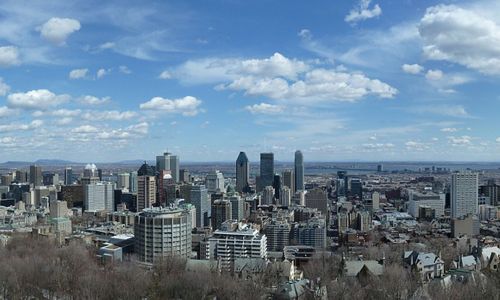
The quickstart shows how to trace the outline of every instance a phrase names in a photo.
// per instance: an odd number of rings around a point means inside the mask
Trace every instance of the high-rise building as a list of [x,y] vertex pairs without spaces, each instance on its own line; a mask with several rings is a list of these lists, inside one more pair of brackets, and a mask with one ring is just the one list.
[[81,178],[81,182],[83,186],[87,184],[90,184],[95,183],[100,181],[99,178],[97,168],[95,164],[87,164],[84,168],[83,173]]
[[176,182],[178,182],[180,178],[179,169],[179,157],[168,152],[165,152],[164,154],[156,157],[156,171],[160,172],[161,170],[169,171],[172,176],[173,180]]
[[291,189],[287,186],[283,186],[280,191],[279,205],[284,206],[290,206],[291,204]]
[[164,207],[155,207],[151,208],[146,208],[135,217],[134,225],[135,247],[135,252],[141,261],[149,263],[153,263],[166,257],[177,256],[186,259],[190,257],[192,248],[191,221],[191,213],[187,210],[174,207],[162,208]]
[[128,191],[130,184],[130,174],[128,173],[120,173],[122,174],[118,174],[117,187],[119,189],[127,189]]
[[28,182],[34,186],[41,186],[43,181],[42,172],[42,170],[40,166],[35,165],[31,165],[30,168],[30,173],[29,175],[30,181]]
[[325,249],[327,240],[326,237],[326,223],[324,218],[315,217],[305,222],[298,223],[294,223],[291,234],[293,244],[300,245],[309,246],[313,247],[317,249]]
[[69,185],[73,184],[73,172],[71,167],[66,167],[64,171],[64,185]]
[[274,185],[273,184],[274,176],[275,175],[274,170],[274,154],[272,153],[261,153],[260,156],[260,169],[259,186],[257,191],[262,191],[265,187]]
[[273,180],[273,187],[275,191],[275,196],[274,194],[275,199],[280,199],[280,193],[282,184],[281,181],[281,177],[279,174],[275,174]]
[[136,208],[138,212],[139,212],[145,208],[151,207],[156,201],[156,180],[155,173],[154,169],[145,162],[140,168],[137,172],[138,187],[137,188],[137,203]]
[[408,195],[409,193],[408,212],[409,214],[416,218],[424,217],[419,215],[419,211],[420,213],[419,207],[423,206],[427,206],[431,208],[435,213],[435,217],[439,217],[444,216],[445,204],[445,194],[443,193],[439,194],[431,192],[418,192],[413,190],[409,190]]
[[225,192],[224,183],[224,177],[222,173],[218,170],[215,170],[206,175],[205,180],[205,185],[209,193],[221,193]]
[[138,180],[138,176],[136,171],[134,171],[129,173],[129,192],[132,193],[137,193]]
[[85,192],[84,207],[85,211],[94,212],[106,210],[110,212],[114,211],[114,183],[108,182],[99,182],[95,183],[85,184]]
[[222,223],[228,220],[232,219],[232,213],[231,202],[228,200],[224,200],[220,199],[214,201],[211,207],[211,221],[213,230],[219,229],[220,228]]
[[383,172],[384,170],[382,163],[381,165],[380,163],[377,167],[377,172]]
[[308,191],[305,196],[305,203],[306,207],[319,209],[318,210],[325,216],[326,216],[328,212],[328,208],[327,203],[328,199],[326,191],[320,188],[315,188],[315,189]]
[[245,218],[245,204],[244,199],[240,197],[241,196],[235,193],[235,194],[229,196],[229,201],[231,202],[231,206],[232,210],[231,219],[235,220],[240,221]]
[[295,180],[294,171],[292,170],[285,170],[282,175],[283,181],[283,186],[286,186],[290,188],[292,194],[294,194],[296,190],[295,187]]
[[348,186],[348,179],[347,172],[345,171],[338,171],[337,174],[336,187],[336,191],[337,197],[343,197],[347,196]]
[[180,175],[179,182],[183,183],[187,183],[191,182],[191,176],[189,170],[185,169],[180,169],[179,173]]
[[191,202],[196,208],[196,227],[204,227],[209,225],[209,221],[211,216],[211,205],[210,200],[208,197],[208,191],[204,185],[192,185],[190,193]]
[[274,196],[275,192],[273,187],[271,186],[266,186],[262,192],[261,205],[270,205],[274,204]]
[[459,218],[465,216],[469,214],[476,215],[478,212],[478,174],[473,172],[467,171],[453,173],[452,175],[450,197],[451,195],[451,218]]
[[490,204],[494,206],[496,206],[500,205],[500,185],[497,185],[494,179],[489,179],[491,180],[488,180],[487,184],[480,187],[480,192],[485,196],[490,198]]
[[249,191],[249,180],[250,168],[249,161],[245,153],[246,152],[240,152],[236,161],[236,191],[240,193],[247,192]]
[[263,231],[267,239],[267,251],[274,251],[279,252],[283,251],[284,247],[289,245],[289,241],[291,229],[291,225],[286,220],[279,220],[273,219],[268,223],[264,225]]
[[304,168],[303,155],[301,151],[297,150],[295,153],[294,164],[295,170],[294,168],[295,180],[295,186],[296,190],[304,190]]
[[180,174],[180,166],[179,157],[176,155],[170,155],[170,168],[171,174],[173,178],[174,182],[179,182]]

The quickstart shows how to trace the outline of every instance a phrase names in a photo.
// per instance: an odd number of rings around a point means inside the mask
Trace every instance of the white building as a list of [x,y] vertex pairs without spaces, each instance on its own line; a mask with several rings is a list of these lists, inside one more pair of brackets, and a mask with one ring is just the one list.
[[228,229],[233,225],[231,222],[224,222],[221,229],[215,231],[213,235],[208,241],[208,250],[205,259],[219,260],[221,269],[224,270],[229,271],[233,270],[234,262],[236,258],[260,258],[267,259],[267,239],[265,235],[261,235],[258,230],[252,228],[246,224],[238,224],[238,228],[235,230]]
[[225,192],[224,185],[224,177],[222,173],[218,170],[214,170],[216,171],[210,173],[206,175],[205,181],[205,185],[209,193],[224,192]]
[[280,191],[280,200],[279,198],[280,203],[278,203],[282,206],[290,206],[291,204],[291,191],[290,187],[286,186],[283,186]]
[[461,172],[452,174],[451,187],[451,218],[458,218],[464,216],[468,214],[478,214],[478,174],[468,171],[464,171],[466,172]]
[[439,217],[444,216],[445,204],[445,194],[439,194],[431,192],[420,192],[413,190],[408,191],[409,196],[408,211],[409,214],[416,218],[419,218],[419,210],[420,206],[427,206],[431,208],[435,211],[435,217]]
[[498,210],[496,206],[488,205],[479,205],[479,215],[480,221],[486,221],[493,220],[497,219],[497,212]]
[[261,205],[270,205],[274,204],[274,199],[275,191],[273,187],[271,186],[267,186],[263,189],[261,201]]
[[128,190],[129,189],[130,181],[130,174],[128,173],[121,173],[123,174],[118,174],[117,187],[119,189],[124,189]]
[[98,182],[85,185],[85,192],[84,205],[85,211],[95,212],[98,211],[106,210],[111,212],[114,211],[114,183],[110,182]]

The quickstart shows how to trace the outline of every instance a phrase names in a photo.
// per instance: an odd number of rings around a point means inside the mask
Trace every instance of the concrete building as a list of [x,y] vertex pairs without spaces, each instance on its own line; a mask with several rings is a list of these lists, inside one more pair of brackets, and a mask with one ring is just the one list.
[[284,247],[289,245],[290,234],[291,230],[291,224],[284,220],[272,220],[264,225],[263,231],[267,239],[267,250],[270,251],[279,251],[277,252],[283,251]]
[[286,170],[282,172],[283,186],[286,186],[290,188],[292,196],[294,194],[296,190],[295,187],[295,178],[294,171],[292,170]]
[[479,219],[476,214],[467,214],[469,215],[462,216],[458,218],[451,218],[451,231],[452,237],[457,238],[462,236],[466,236],[471,237],[479,235],[480,231],[480,223]]
[[129,190],[130,184],[130,174],[128,173],[120,173],[122,174],[118,174],[117,183],[117,189],[124,189]]
[[298,190],[304,190],[304,184],[305,186],[304,177],[304,166],[303,155],[301,151],[297,150],[295,153],[294,161],[295,189]]
[[190,201],[196,208],[196,226],[199,227],[209,226],[209,222],[211,215],[211,205],[210,200],[208,197],[208,191],[204,185],[192,185],[190,193]]
[[428,206],[435,210],[435,217],[439,217],[444,216],[445,204],[445,194],[439,194],[431,192],[420,192],[413,190],[408,191],[409,196],[408,209],[408,213],[414,217],[419,219],[419,206]]
[[205,185],[209,193],[221,193],[225,192],[224,177],[222,173],[218,170],[215,170],[206,175],[205,180]]
[[137,202],[136,209],[138,213],[145,208],[152,207],[156,200],[156,181],[155,172],[153,168],[146,163],[144,163],[137,172],[138,187],[137,190]]
[[488,205],[479,205],[479,215],[480,221],[489,221],[497,219],[498,208],[496,206]]
[[245,153],[246,152],[240,152],[236,161],[236,191],[240,193],[247,192],[249,192],[250,188],[249,184],[250,166],[249,161]]
[[291,206],[291,189],[287,186],[283,186],[280,191],[279,195],[280,195],[279,201],[279,205],[284,206]]
[[231,206],[232,210],[231,219],[239,221],[245,219],[245,204],[244,199],[239,196],[241,195],[235,194],[229,196],[229,201],[231,202]]
[[160,155],[156,157],[156,171],[160,172],[161,171],[170,171],[174,181],[178,182],[180,177],[179,170],[180,167],[179,162],[179,157],[168,152],[166,152],[162,155]]
[[35,165],[31,165],[30,167],[29,182],[31,184],[34,186],[41,186],[43,181],[42,172],[42,170],[40,166]]
[[258,230],[252,228],[246,224],[238,224],[237,229],[232,229],[234,226],[233,222],[225,222],[220,230],[216,230],[208,240],[208,249],[206,259],[218,260],[220,264],[220,268],[225,271],[232,271],[234,268],[234,262],[236,258],[260,258],[267,259],[267,239],[265,235],[261,235]]
[[262,192],[261,205],[270,205],[274,204],[274,196],[275,192],[273,187],[271,186],[266,186],[263,190]]
[[468,171],[464,171],[452,174],[450,195],[451,197],[451,218],[459,218],[468,214],[478,214],[478,174],[473,172]]
[[135,217],[134,225],[135,247],[135,252],[142,262],[153,263],[170,256],[177,256],[186,259],[190,257],[192,248],[191,221],[191,215],[189,211],[172,206],[167,208],[158,207],[146,208]]
[[494,206],[498,206],[500,203],[500,186],[496,184],[495,180],[493,179],[489,179],[491,180],[488,180],[487,184],[480,187],[480,192],[485,196],[490,198],[490,204]]
[[309,246],[313,247],[317,249],[324,249],[326,246],[326,222],[324,218],[315,217],[305,222],[297,223],[293,224],[291,235],[291,239],[293,244],[298,245],[302,245]]
[[224,200],[220,199],[214,201],[211,207],[211,222],[213,230],[220,229],[223,222],[227,221],[232,219],[232,213],[231,202],[228,200]]
[[305,196],[305,203],[306,207],[318,209],[322,214],[326,216],[328,213],[328,207],[327,203],[328,201],[327,192],[324,190],[320,188],[315,188],[315,189],[308,191]]
[[86,184],[85,189],[84,207],[85,211],[92,212],[102,211],[105,210],[110,212],[114,211],[114,183],[108,182],[96,182],[98,183]]

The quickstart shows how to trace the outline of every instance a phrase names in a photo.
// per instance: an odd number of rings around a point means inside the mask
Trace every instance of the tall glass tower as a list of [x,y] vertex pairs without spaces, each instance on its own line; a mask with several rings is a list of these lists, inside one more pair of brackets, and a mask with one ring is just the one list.
[[297,191],[302,190],[304,190],[304,168],[303,155],[301,151],[297,150],[295,153],[294,165],[295,167],[294,171],[295,177],[295,188]]
[[236,161],[236,191],[240,193],[248,191],[249,185],[249,161],[245,153],[246,152],[240,152]]
[[265,188],[264,187],[273,185],[274,177],[274,154],[272,153],[261,153],[260,156],[260,174],[259,191],[260,191]]

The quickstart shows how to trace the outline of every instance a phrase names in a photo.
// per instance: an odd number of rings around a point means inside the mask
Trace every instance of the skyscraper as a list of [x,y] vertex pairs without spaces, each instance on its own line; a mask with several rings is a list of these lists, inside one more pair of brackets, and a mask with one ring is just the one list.
[[296,190],[295,189],[295,180],[294,171],[292,170],[285,170],[283,173],[282,177],[283,179],[283,186],[285,186],[289,187],[292,194],[294,194]]
[[245,153],[246,152],[240,152],[236,161],[236,191],[240,193],[249,191],[249,178],[250,168],[249,161]]
[[295,153],[294,165],[295,167],[294,171],[295,175],[295,189],[298,190],[304,190],[304,168],[303,155],[301,151],[297,150]]
[[260,156],[260,175],[258,191],[262,191],[266,186],[271,186],[273,185],[274,175],[274,154],[272,153],[261,153]]
[[90,211],[94,212],[99,211],[106,210],[110,212],[114,211],[114,183],[108,182],[98,182],[98,183],[85,184],[85,192],[84,207],[86,211]]
[[42,184],[43,179],[42,176],[42,171],[40,166],[35,165],[31,165],[30,168],[30,172],[29,176],[30,180],[29,183],[34,185],[35,186],[41,186]]
[[199,227],[209,226],[209,220],[211,216],[211,211],[210,213],[211,207],[210,200],[208,197],[208,191],[204,185],[195,185],[191,187],[190,196],[191,203],[196,207],[196,226]]
[[275,191],[275,199],[280,199],[280,192],[282,184],[281,181],[281,176],[279,174],[275,174],[273,178],[273,187]]
[[205,185],[209,193],[221,193],[225,192],[224,183],[224,177],[222,173],[218,170],[215,170],[206,175],[205,180]]
[[155,173],[154,169],[145,162],[140,168],[137,172],[138,187],[137,192],[137,203],[136,208],[138,212],[144,209],[152,206],[156,201],[156,180]]
[[232,209],[231,202],[228,200],[224,200],[220,199],[214,201],[211,207],[211,221],[213,230],[219,229],[220,228],[222,223],[232,218]]
[[137,172],[135,171],[129,173],[129,192],[132,193],[137,193],[138,177]]
[[66,167],[64,171],[64,185],[71,185],[73,182],[73,175],[72,168],[70,167]]
[[179,157],[176,155],[170,155],[170,168],[171,174],[173,179],[175,183],[179,182],[180,175],[179,162]]
[[156,171],[160,172],[160,171],[164,170],[166,171],[170,171],[171,174],[174,181],[177,182],[179,181],[179,157],[168,152],[165,152],[164,154],[156,157]]
[[459,218],[468,214],[478,214],[478,174],[469,171],[465,171],[452,174],[451,187],[451,218]]

